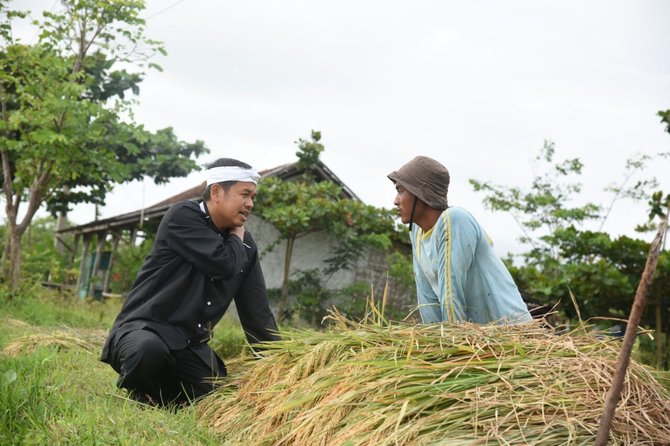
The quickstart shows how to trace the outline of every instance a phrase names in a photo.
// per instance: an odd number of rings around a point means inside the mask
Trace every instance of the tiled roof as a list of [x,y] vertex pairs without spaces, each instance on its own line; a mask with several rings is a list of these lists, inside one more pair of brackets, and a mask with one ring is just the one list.
[[[122,214],[102,220],[97,220],[84,224],[63,229],[57,233],[91,234],[101,232],[109,232],[140,227],[140,220],[146,221],[160,219],[172,204],[186,200],[200,200],[204,192],[206,183],[203,182],[196,186],[145,208],[128,213]],[[297,163],[291,163],[264,170],[259,172],[262,177],[274,176],[286,180],[290,180],[303,172],[298,168]],[[319,161],[316,171],[317,180],[330,180],[342,186],[344,196],[348,198],[359,199],[326,165]]]

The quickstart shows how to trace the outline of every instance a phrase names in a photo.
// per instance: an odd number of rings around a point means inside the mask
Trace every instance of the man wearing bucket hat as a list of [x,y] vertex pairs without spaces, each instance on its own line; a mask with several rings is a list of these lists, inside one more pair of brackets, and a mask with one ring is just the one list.
[[418,156],[387,176],[395,185],[397,193],[394,203],[398,210],[402,222],[410,225],[410,235],[413,251],[413,262],[420,315],[424,323],[468,321],[479,323],[519,323],[529,321],[531,317],[507,268],[493,250],[492,243],[480,225],[469,212],[462,208],[448,206],[447,195],[450,177],[446,168],[436,160],[423,156]]
[[128,390],[131,398],[153,405],[181,406],[212,391],[215,383],[213,378],[226,376],[225,364],[208,345],[213,329],[233,300],[248,341],[254,343],[279,340],[276,323],[268,304],[264,279],[255,242],[244,226],[252,209],[259,174],[247,164],[234,159],[222,158],[209,165],[206,174],[206,187],[202,202],[182,201],[171,206],[159,225],[151,252],[147,257],[123,306],[113,325],[103,349],[101,360],[111,365],[119,374],[117,386]]

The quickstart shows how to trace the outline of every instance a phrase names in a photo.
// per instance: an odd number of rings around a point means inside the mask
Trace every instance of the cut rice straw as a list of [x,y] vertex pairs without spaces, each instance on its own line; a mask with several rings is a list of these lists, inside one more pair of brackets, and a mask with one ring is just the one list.
[[107,336],[107,332],[103,330],[93,329],[77,329],[66,327],[59,329],[39,332],[34,334],[20,336],[7,344],[1,351],[11,357],[17,356],[21,354],[29,354],[41,347],[55,347],[59,350],[63,350],[78,349],[93,353],[98,353],[101,349]]
[[[538,321],[512,326],[469,324],[416,325],[387,321],[370,301],[368,317],[358,324],[333,311],[329,317],[330,331],[286,330],[281,341],[264,344],[260,360],[248,359],[236,363],[234,373],[221,388],[198,404],[199,420],[221,434],[224,444],[284,445],[476,445],[528,444],[561,445],[593,443],[604,399],[614,372],[618,341],[588,332],[583,328],[559,336]],[[643,366],[632,362],[610,436],[610,444],[670,445],[670,395]]]

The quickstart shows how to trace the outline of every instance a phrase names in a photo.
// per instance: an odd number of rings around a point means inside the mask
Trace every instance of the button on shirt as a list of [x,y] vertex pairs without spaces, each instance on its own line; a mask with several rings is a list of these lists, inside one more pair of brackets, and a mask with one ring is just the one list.
[[167,212],[160,223],[152,250],[143,265],[103,348],[102,360],[109,363],[109,348],[113,340],[132,330],[145,328],[156,332],[171,349],[182,349],[195,342],[204,342],[209,339],[211,331],[234,299],[241,322],[249,342],[269,341],[278,339],[276,323],[268,305],[265,284],[256,246],[250,233],[245,231],[244,243],[236,236],[218,230],[196,202],[185,201],[173,205]]

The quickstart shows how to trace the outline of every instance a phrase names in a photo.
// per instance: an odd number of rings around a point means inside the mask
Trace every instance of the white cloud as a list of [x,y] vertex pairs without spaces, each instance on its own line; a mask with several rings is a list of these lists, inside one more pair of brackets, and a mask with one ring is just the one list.
[[[664,0],[646,1],[537,2],[532,0],[448,2],[442,1],[242,1],[186,0],[148,20],[148,36],[165,41],[169,56],[159,61],[166,72],[152,72],[143,83],[137,119],[153,129],[169,126],[184,140],[203,139],[213,152],[205,161],[222,156],[236,156],[263,169],[295,160],[295,140],[308,137],[310,129],[322,130],[326,149],[322,159],[367,203],[391,207],[394,192],[385,175],[418,154],[431,156],[445,163],[452,173],[451,202],[471,208],[497,242],[499,252],[519,249],[515,241],[519,233],[509,217],[486,212],[466,181],[471,178],[512,185],[529,184],[532,173],[528,163],[547,138],[556,142],[559,157],[581,157],[586,165],[582,200],[607,201],[601,189],[619,177],[626,159],[636,151],[651,153],[670,150],[670,135],[664,132],[655,113],[670,106],[670,30],[667,26],[670,4]],[[137,187],[120,187],[109,199],[103,216],[136,209]],[[644,216],[644,206],[621,206],[624,211],[614,214],[608,228],[614,232],[629,232]],[[151,204],[198,182],[195,175],[161,190],[145,186],[145,203]],[[670,191],[667,163],[650,168]],[[146,13],[150,17],[165,8],[168,3],[151,0]],[[20,3],[50,9],[52,1],[33,0]],[[81,223],[93,214],[86,209],[86,215],[73,214]]]

